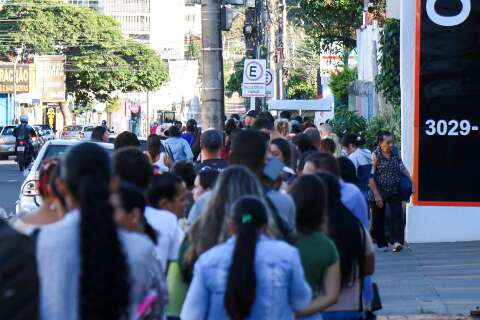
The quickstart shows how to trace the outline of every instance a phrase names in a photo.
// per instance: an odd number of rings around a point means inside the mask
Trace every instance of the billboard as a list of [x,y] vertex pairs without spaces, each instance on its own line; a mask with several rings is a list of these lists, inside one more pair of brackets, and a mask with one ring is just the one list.
[[0,64],[0,93],[14,93],[15,90],[18,93],[28,93],[30,89],[30,70],[28,64],[17,64],[16,66],[12,63],[6,63],[4,64]]
[[36,68],[36,89],[43,102],[62,102],[66,101],[66,91],[65,56],[36,56],[34,60]]
[[414,167],[414,176],[417,182],[418,190],[413,202],[418,205],[441,206],[480,206],[480,194],[478,186],[480,179],[480,172],[477,168],[480,154],[480,1],[476,0],[445,1],[433,0],[417,0],[416,64],[415,77],[415,108],[414,131],[415,136]]

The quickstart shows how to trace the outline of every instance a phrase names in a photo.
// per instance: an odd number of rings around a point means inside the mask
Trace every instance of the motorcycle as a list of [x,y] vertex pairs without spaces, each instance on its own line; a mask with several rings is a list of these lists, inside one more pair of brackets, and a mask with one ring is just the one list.
[[17,163],[18,163],[20,171],[22,172],[26,169],[27,169],[32,160],[31,149],[28,144],[24,139],[19,139],[16,144]]

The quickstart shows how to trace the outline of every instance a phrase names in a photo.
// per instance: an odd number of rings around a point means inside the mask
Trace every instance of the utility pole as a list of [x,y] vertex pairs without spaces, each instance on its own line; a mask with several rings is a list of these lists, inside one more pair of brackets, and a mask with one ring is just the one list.
[[[246,45],[246,59],[256,59],[256,49],[258,30],[256,22],[257,13],[256,6],[256,0],[246,0],[245,18],[245,22],[243,31],[244,33]],[[245,107],[246,111],[251,109],[255,109],[255,98],[251,97],[248,102],[245,98]]]
[[13,64],[14,69],[13,74],[14,74],[13,79],[13,116],[13,124],[15,124],[15,118],[16,120],[18,116],[17,103],[17,91],[16,87],[17,83],[17,56],[15,56],[14,65]]
[[225,109],[224,108],[224,86],[223,63],[223,49],[222,45],[220,0],[202,0],[201,4],[202,30],[203,75],[202,102],[201,114],[203,128],[213,128],[221,130],[223,129]]

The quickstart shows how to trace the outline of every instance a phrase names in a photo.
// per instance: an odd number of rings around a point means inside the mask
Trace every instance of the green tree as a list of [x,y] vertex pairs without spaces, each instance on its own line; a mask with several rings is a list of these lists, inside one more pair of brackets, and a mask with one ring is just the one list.
[[379,113],[375,115],[373,119],[369,123],[366,129],[365,134],[365,138],[367,142],[367,146],[373,150],[377,145],[377,136],[380,131],[385,130],[392,132],[398,145],[400,145],[401,139],[401,110],[399,106],[393,107],[393,111]]
[[379,59],[380,71],[376,78],[376,84],[377,90],[383,94],[387,102],[395,106],[400,106],[401,101],[400,78],[400,21],[393,19],[388,19],[384,24],[380,39],[380,50],[381,54]]
[[303,26],[308,37],[309,44],[319,52],[325,51],[340,52],[347,55],[356,45],[356,38],[355,40],[356,29],[360,27],[362,22],[363,1],[357,0],[298,0],[292,10],[292,15],[297,24]]
[[344,105],[348,105],[348,85],[353,81],[357,80],[357,68],[352,68],[344,67],[332,74],[329,83],[329,85],[335,97],[340,104]]
[[127,40],[126,44],[120,48],[119,56],[127,62],[131,72],[132,72],[132,77],[128,83],[123,89],[123,91],[152,91],[160,88],[162,84],[168,80],[168,72],[166,67],[156,52],[142,44],[132,40]]
[[228,97],[232,97],[233,93],[237,92],[241,97],[242,93],[243,74],[245,58],[234,63],[234,71],[230,76],[227,81],[225,88],[225,95]]
[[100,14],[93,10],[66,4],[59,0],[8,0],[0,14],[0,19],[8,23],[0,23],[0,33],[8,36],[6,41],[0,42],[0,55],[4,59],[18,48],[22,48],[23,55],[34,54],[58,54],[65,55],[67,59],[66,71],[67,75],[67,93],[74,97],[76,106],[82,109],[89,109],[95,101],[105,102],[110,99],[113,92],[134,90],[139,91],[155,90],[167,79],[165,68],[159,56],[142,44],[126,41],[121,32],[120,25],[113,18]]
[[[364,0],[288,0],[288,4],[291,9],[289,13],[289,17],[295,24],[304,28],[308,37],[307,42],[320,53],[325,51],[342,54],[345,64],[348,64],[348,56],[352,49],[356,48],[356,30],[362,25],[363,9]],[[370,0],[369,12],[378,19],[383,17],[385,12],[385,0]]]
[[308,79],[307,75],[303,75],[299,72],[295,72],[289,76],[287,87],[287,93],[289,99],[311,99],[315,98],[316,94],[316,86],[313,82]]
[[340,138],[347,133],[363,134],[366,130],[367,124],[364,118],[360,116],[357,112],[353,111],[349,111],[347,106],[343,105],[335,108],[334,119],[330,123],[332,127],[335,132]]
[[196,41],[190,40],[189,44],[187,46],[185,54],[185,59],[190,60],[200,60],[201,58],[201,45]]

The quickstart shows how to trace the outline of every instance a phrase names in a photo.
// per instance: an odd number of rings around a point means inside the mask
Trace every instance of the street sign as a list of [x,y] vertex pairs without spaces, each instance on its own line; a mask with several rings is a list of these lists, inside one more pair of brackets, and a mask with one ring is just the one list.
[[139,113],[140,109],[140,105],[137,103],[130,101],[125,102],[127,103],[129,108],[130,112],[135,114]]
[[258,59],[246,59],[245,61],[243,78],[242,91],[244,97],[265,97],[266,70],[266,60]]
[[463,0],[457,1],[417,0],[417,24],[415,84],[414,151],[414,174],[418,188],[414,201],[415,205],[434,206],[480,206],[480,191],[479,193],[480,171],[477,167],[480,156],[480,62],[480,1]]
[[271,98],[274,96],[275,88],[274,90],[275,84],[274,77],[275,73],[273,69],[267,69],[266,74],[265,91],[265,95],[267,98]]

